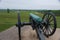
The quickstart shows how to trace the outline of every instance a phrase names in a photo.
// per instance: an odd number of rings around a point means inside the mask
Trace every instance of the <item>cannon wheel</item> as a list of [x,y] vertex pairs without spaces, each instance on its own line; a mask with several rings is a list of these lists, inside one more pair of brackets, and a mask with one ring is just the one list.
[[43,18],[42,18],[44,23],[43,28],[43,32],[46,37],[52,36],[55,32],[57,27],[56,20],[56,19],[55,15],[51,12],[49,13],[44,14]]

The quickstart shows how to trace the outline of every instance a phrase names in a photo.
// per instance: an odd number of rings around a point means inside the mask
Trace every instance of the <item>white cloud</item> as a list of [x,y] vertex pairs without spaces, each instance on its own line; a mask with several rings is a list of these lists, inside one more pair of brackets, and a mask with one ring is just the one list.
[[16,9],[36,9],[34,10],[39,9],[49,9],[53,10],[51,9],[60,10],[60,2],[57,0],[2,0],[2,2],[0,2],[0,8],[7,9],[5,8]]

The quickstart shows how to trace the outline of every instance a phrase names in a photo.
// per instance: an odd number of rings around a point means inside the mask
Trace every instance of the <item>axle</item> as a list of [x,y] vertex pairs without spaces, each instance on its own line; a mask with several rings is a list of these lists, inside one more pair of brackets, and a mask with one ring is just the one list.
[[[29,22],[24,22],[20,24],[22,28],[24,25],[31,25],[31,23]],[[15,25],[18,26],[18,24]]]

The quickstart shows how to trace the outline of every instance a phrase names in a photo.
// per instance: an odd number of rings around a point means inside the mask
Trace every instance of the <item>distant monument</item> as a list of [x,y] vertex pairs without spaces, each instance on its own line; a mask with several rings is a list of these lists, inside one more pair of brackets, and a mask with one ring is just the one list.
[[7,7],[7,13],[10,13],[10,11]]

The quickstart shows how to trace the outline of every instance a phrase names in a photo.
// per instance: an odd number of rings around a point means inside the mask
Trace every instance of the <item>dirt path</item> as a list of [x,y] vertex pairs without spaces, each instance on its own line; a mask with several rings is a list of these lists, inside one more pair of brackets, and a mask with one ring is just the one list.
[[[0,32],[0,40],[18,40],[18,31],[17,27],[13,26],[15,27],[11,27],[10,29],[6,30],[7,31]],[[26,26],[21,28],[22,32],[21,30],[22,40],[38,40],[37,36],[34,29],[34,32],[30,26]],[[45,39],[47,40],[60,40],[60,29],[57,29],[56,33],[52,36],[48,38]]]

